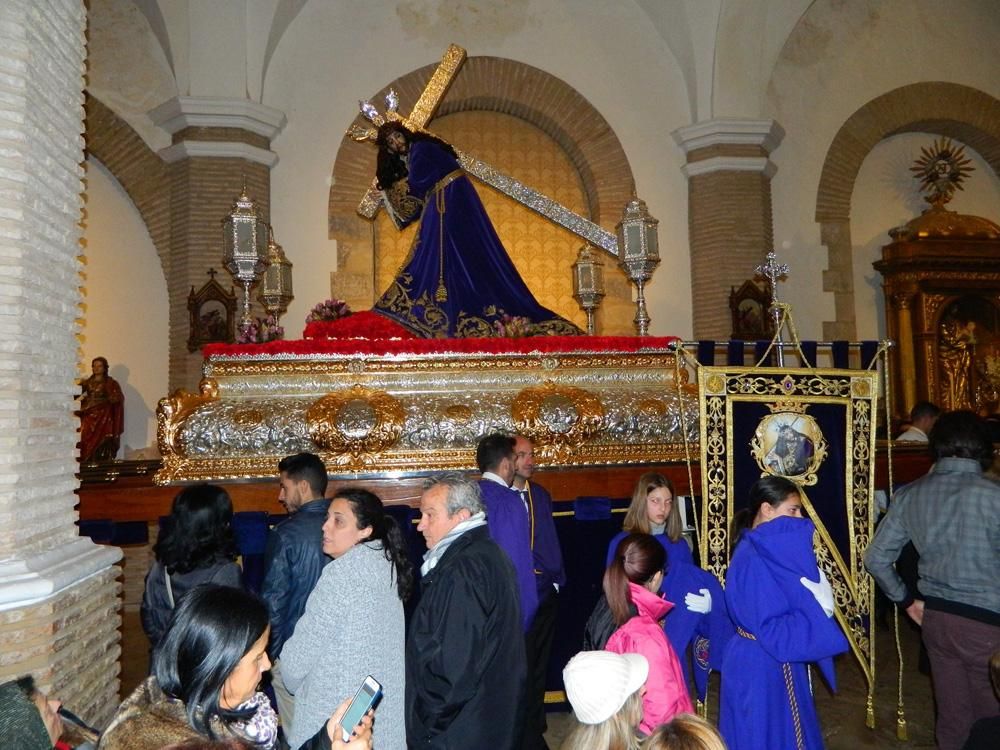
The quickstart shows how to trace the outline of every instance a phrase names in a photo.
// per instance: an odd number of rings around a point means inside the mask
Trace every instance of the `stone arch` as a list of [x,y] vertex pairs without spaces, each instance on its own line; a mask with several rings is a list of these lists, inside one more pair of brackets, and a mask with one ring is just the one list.
[[[492,57],[473,57],[468,59],[436,113],[438,117],[465,111],[493,111],[517,117],[539,128],[560,145],[579,174],[590,219],[606,227],[613,227],[626,203],[634,194],[634,178],[624,150],[610,125],[589,102],[567,83],[544,71],[514,60]],[[329,236],[338,242],[337,294],[358,306],[369,306],[373,300],[372,274],[361,272],[360,254],[371,255],[373,225],[356,214],[358,203],[371,183],[374,170],[374,152],[369,145],[356,143],[344,136],[335,160],[328,207]],[[409,112],[435,69],[435,64],[423,67],[397,79],[370,98],[380,106],[385,93],[392,87],[399,93],[401,112]]]
[[864,159],[882,139],[901,133],[922,132],[951,137],[975,149],[996,173],[1000,175],[1000,101],[975,88],[948,82],[920,82],[900,87],[873,99],[859,109],[843,124],[830,145],[822,169],[817,193],[815,219],[820,225],[821,242],[827,247],[829,269],[824,272],[823,289],[834,294],[836,320],[823,322],[823,336],[828,339],[852,339],[856,336],[850,208],[854,184]]
[[100,101],[87,93],[85,100],[85,128],[86,154],[101,162],[122,186],[136,207],[146,226],[158,255],[165,277],[169,279],[170,263],[170,185],[167,166],[163,161],[126,122]]

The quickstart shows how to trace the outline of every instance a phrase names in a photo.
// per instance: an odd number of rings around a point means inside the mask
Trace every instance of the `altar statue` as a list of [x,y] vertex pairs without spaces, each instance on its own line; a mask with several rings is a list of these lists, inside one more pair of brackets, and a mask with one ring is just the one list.
[[944,407],[949,410],[972,409],[970,380],[972,372],[973,353],[976,342],[975,332],[976,324],[973,320],[962,322],[953,318],[942,321],[939,331],[940,338],[939,355],[942,371],[942,383],[941,392],[944,396],[943,401]]
[[399,229],[419,219],[419,229],[408,256],[397,276],[372,309],[425,338],[504,336],[511,325],[539,334],[574,335],[582,333],[574,324],[539,304],[524,283],[500,240],[474,188],[460,164],[456,152],[449,144],[429,134],[413,131],[393,120],[378,127],[377,185],[385,194],[388,212]]
[[92,362],[92,375],[82,381],[80,459],[82,463],[113,459],[119,451],[120,436],[124,430],[124,397],[120,386],[108,373],[108,361],[103,357],[97,357]]

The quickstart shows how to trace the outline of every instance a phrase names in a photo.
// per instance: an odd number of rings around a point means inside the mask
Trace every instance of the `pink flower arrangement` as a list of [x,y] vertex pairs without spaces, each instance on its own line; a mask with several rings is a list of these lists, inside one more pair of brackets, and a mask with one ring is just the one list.
[[247,344],[264,343],[284,339],[284,329],[278,322],[274,315],[269,315],[265,318],[255,317],[247,328],[240,328],[237,338],[237,344]]
[[518,338],[536,335],[538,333],[537,328],[530,319],[524,316],[512,316],[505,313],[493,322],[495,336],[505,338]]
[[343,318],[352,314],[352,312],[346,302],[342,300],[333,299],[329,299],[314,306],[306,318],[305,322],[307,325],[312,322],[321,321],[331,321]]

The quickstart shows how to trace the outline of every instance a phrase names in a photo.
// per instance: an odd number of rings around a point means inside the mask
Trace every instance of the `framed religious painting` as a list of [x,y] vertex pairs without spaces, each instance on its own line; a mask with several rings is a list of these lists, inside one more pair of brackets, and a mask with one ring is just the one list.
[[747,280],[737,289],[732,287],[729,302],[732,320],[732,329],[731,338],[737,340],[759,340],[770,339],[774,332],[773,321],[769,313],[772,302],[770,287],[765,281],[762,289],[754,280]]
[[234,343],[237,305],[237,298],[232,287],[227,291],[214,279],[215,269],[210,269],[209,274],[211,278],[197,293],[192,285],[188,300],[189,326],[188,351],[193,352],[197,351],[204,345],[210,343]]

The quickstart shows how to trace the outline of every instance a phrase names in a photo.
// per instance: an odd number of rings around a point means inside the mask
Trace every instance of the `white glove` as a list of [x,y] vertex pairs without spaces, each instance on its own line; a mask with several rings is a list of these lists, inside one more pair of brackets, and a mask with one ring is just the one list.
[[700,588],[700,594],[687,593],[685,597],[685,602],[686,608],[690,611],[702,614],[706,614],[710,612],[712,608],[712,599],[710,591],[705,588]]
[[834,613],[834,600],[832,588],[827,578],[822,570],[819,570],[819,582],[814,582],[805,577],[800,578],[800,583],[810,591],[820,605],[827,616],[832,617]]

